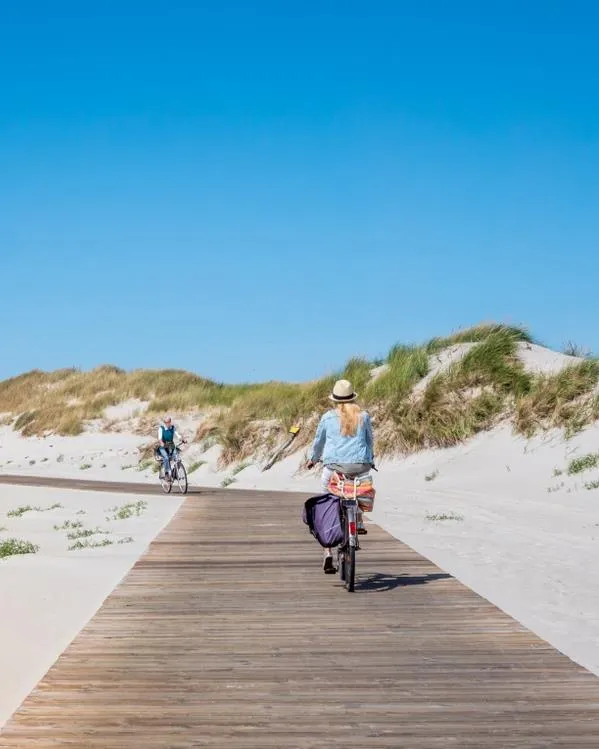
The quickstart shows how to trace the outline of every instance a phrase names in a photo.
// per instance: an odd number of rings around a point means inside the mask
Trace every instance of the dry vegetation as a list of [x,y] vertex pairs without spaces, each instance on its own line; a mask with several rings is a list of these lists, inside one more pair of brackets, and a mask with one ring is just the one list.
[[[524,329],[493,324],[476,326],[446,338],[437,338],[421,346],[394,345],[376,379],[371,376],[375,363],[359,358],[350,360],[342,371],[313,382],[301,384],[274,383],[226,385],[181,370],[140,370],[129,372],[107,365],[85,373],[71,368],[50,373],[33,371],[0,383],[0,415],[13,414],[13,428],[27,436],[51,432],[72,436],[84,430],[86,421],[101,418],[105,408],[135,398],[148,403],[148,415],[140,421],[153,421],[156,413],[168,410],[177,413],[196,411],[209,415],[195,438],[217,442],[223,447],[222,459],[225,464],[244,459],[260,451],[267,453],[291,424],[300,419],[305,426],[294,446],[304,446],[321,411],[328,406],[327,396],[335,379],[341,376],[351,379],[374,418],[379,441],[379,453],[409,452],[426,447],[443,447],[456,444],[502,420],[512,418],[515,431],[529,436],[541,429],[561,427],[571,434],[599,416],[599,361],[589,358],[554,375],[535,376],[527,373],[516,354],[519,343],[532,341]],[[415,394],[412,388],[428,374],[430,356],[458,343],[477,343],[456,363],[432,377]]]

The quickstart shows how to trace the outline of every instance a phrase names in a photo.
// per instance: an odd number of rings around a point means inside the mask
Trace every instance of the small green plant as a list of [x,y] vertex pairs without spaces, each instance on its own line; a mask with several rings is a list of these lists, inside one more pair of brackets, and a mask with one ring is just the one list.
[[428,513],[425,517],[426,520],[435,522],[440,521],[463,521],[464,519],[463,515],[451,511],[446,513],[436,513],[434,514]]
[[554,469],[553,474],[554,477],[558,477],[564,474],[562,469],[555,468],[557,469]]
[[80,470],[87,470],[91,468],[93,466],[89,463],[85,463],[81,465],[80,466]]
[[0,532],[3,532],[8,530],[6,526],[0,526]]
[[592,480],[594,481],[586,482],[584,485],[587,490],[591,490],[598,489],[599,487],[599,480]]
[[80,521],[76,521],[66,520],[60,525],[54,525],[54,530],[58,531],[71,530],[78,529],[83,527],[83,523]]
[[99,548],[109,546],[113,544],[113,541],[107,538],[103,538],[102,540],[92,540],[88,539],[84,540],[79,539],[74,543],[68,547],[69,551],[85,549],[86,548]]
[[67,539],[72,541],[83,538],[88,538],[97,535],[105,535],[110,533],[110,531],[100,529],[100,528],[91,529],[81,528],[77,528],[67,533]]
[[236,479],[232,476],[228,476],[220,483],[221,487],[225,488],[236,482]]
[[74,514],[79,515],[84,515],[86,514],[86,510],[84,509],[80,509]]
[[44,508],[39,506],[34,506],[28,505],[20,506],[12,510],[7,513],[7,517],[22,517],[25,513],[34,511],[39,512],[45,512],[54,510],[62,508],[62,504],[56,503],[52,505]]
[[425,481],[429,482],[434,480],[434,479],[438,477],[440,471],[436,470],[429,474],[425,475]]
[[150,468],[154,466],[159,466],[159,464],[153,459],[148,458],[143,460],[139,462],[137,470],[141,472]]
[[20,540],[15,538],[10,538],[0,542],[0,558],[4,558],[16,555],[20,555],[36,553],[39,549],[39,546],[33,544],[27,541]]
[[190,474],[194,472],[202,466],[206,464],[207,461],[201,460],[199,460],[192,463],[188,470],[188,474]]
[[121,520],[130,518],[134,516],[139,516],[144,512],[147,507],[147,502],[143,500],[140,500],[134,503],[127,503],[121,506],[117,506],[109,508],[108,512],[112,513],[112,516],[105,518],[108,520]]
[[63,454],[59,454],[56,459],[56,462],[60,463],[64,462],[64,456]]
[[590,453],[579,458],[573,459],[569,464],[567,470],[568,475],[575,475],[599,466],[599,453]]
[[134,538],[130,536],[126,537],[125,537],[118,540],[118,544],[125,544],[132,543],[134,542]]
[[127,470],[132,468],[133,466],[130,464],[126,464],[128,465],[123,465],[121,466],[121,470]]
[[243,462],[238,465],[232,469],[231,474],[233,476],[235,476],[241,472],[251,464],[248,462]]

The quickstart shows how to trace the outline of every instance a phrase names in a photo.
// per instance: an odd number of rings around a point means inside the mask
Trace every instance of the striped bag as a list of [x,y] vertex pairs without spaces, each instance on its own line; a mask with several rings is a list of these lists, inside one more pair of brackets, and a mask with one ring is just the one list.
[[354,478],[345,478],[335,471],[329,480],[328,489],[329,493],[342,498],[353,498],[355,494],[359,507],[363,512],[370,512],[373,510],[375,495],[375,491],[371,474],[363,474]]

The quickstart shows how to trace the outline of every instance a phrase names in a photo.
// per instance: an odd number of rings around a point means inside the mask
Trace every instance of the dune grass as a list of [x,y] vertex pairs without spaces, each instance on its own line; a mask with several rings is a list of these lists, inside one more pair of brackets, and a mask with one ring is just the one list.
[[571,476],[590,470],[599,466],[599,453],[590,453],[572,460],[567,467],[567,474]]
[[431,354],[436,353],[444,348],[462,343],[479,343],[487,340],[496,333],[507,334],[513,339],[519,342],[525,342],[532,343],[534,340],[530,333],[523,327],[505,325],[494,323],[488,323],[475,326],[457,332],[447,337],[439,337],[431,339],[426,346],[427,353]]
[[599,360],[589,359],[568,367],[556,374],[539,376],[534,378],[529,392],[517,402],[514,420],[516,431],[531,437],[536,431],[553,427],[563,427],[568,434],[573,434],[599,416],[599,402],[594,392],[599,382]]
[[90,548],[100,548],[110,546],[115,542],[110,539],[105,537],[101,539],[86,538],[77,540],[72,544],[68,546],[68,550],[71,551],[80,550]]
[[388,422],[383,432],[382,449],[383,453],[409,452],[428,447],[448,447],[459,443],[481,431],[490,428],[505,411],[511,401],[529,392],[532,380],[515,354],[521,335],[509,328],[491,330],[486,339],[471,349],[461,360],[434,376],[416,398],[404,398],[386,411]]
[[[128,372],[110,365],[103,365],[86,373],[72,368],[47,373],[37,370],[0,382],[0,412],[13,413],[16,418],[12,428],[26,436],[47,434],[76,435],[82,432],[86,421],[101,418],[105,408],[133,397],[148,403],[149,414],[168,410],[176,412],[212,408],[224,410],[231,416],[219,425],[222,441],[229,442],[231,451],[239,450],[239,438],[244,436],[244,424],[256,419],[276,419],[285,427],[327,405],[327,397],[335,380],[340,377],[350,379],[366,403],[373,404],[401,400],[428,371],[428,353],[460,341],[482,341],[498,331],[506,329],[501,326],[490,325],[473,328],[443,339],[437,339],[424,346],[395,345],[388,354],[386,372],[371,382],[371,371],[376,362],[359,357],[351,358],[341,370],[312,382],[295,384],[280,382],[232,385],[216,382],[193,373],[180,370],[135,370]],[[509,328],[520,341],[528,338],[525,331]]]
[[106,517],[106,520],[123,520],[135,517],[139,517],[147,509],[147,502],[144,500],[137,500],[139,501],[126,503],[120,506],[115,506],[106,511],[112,514]]
[[389,402],[397,403],[407,396],[411,391],[414,385],[428,373],[429,369],[428,356],[424,347],[398,345],[392,348],[386,361],[387,369],[377,378],[369,382],[365,388],[364,399],[367,404],[385,404]]
[[21,540],[16,538],[11,538],[0,541],[0,559],[17,555],[32,554],[39,551],[39,546],[35,545],[28,541]]
[[61,509],[62,505],[58,502],[47,507],[34,506],[28,505],[20,506],[12,510],[8,511],[7,517],[21,517],[28,512],[44,512],[51,511],[57,509]]
[[[338,371],[308,383],[271,382],[231,385],[217,382],[183,370],[136,370],[128,372],[107,364],[85,373],[71,368],[48,373],[36,370],[0,383],[0,413],[14,414],[13,428],[25,435],[76,434],[83,431],[86,421],[100,417],[106,407],[133,398],[148,403],[147,423],[165,410],[179,414],[197,411],[207,415],[195,438],[205,447],[218,443],[221,449],[222,466],[269,454],[283,440],[289,427],[297,421],[303,425],[292,449],[302,449],[310,440],[320,414],[331,405],[327,399],[336,378],[350,378],[364,405],[372,412],[378,438],[377,453],[406,453],[426,447],[444,447],[455,445],[504,419],[512,419],[515,431],[529,436],[540,430],[561,426],[570,435],[599,416],[599,361],[588,357],[555,375],[533,376],[525,370],[518,356],[518,346],[534,340],[525,328],[490,323],[478,325],[419,345],[394,344],[374,378],[372,372],[382,362],[354,356]],[[430,357],[449,347],[467,343],[474,344],[458,361],[426,380],[415,392],[414,387],[429,374]],[[151,465],[151,449],[142,453],[140,466]]]

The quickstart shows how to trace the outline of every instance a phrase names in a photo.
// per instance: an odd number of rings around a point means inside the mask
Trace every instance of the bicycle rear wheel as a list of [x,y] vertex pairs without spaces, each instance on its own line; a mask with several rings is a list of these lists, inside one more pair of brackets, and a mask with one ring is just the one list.
[[176,467],[176,479],[177,483],[180,493],[185,494],[187,493],[188,486],[188,482],[187,475],[185,467],[182,462],[179,462]]
[[338,568],[339,574],[341,581],[345,584],[345,579],[346,568],[345,561],[346,555],[345,550],[340,550],[338,553]]
[[355,547],[350,546],[345,553],[344,560],[345,568],[344,577],[345,585],[349,593],[350,592],[354,592],[355,584],[355,560],[356,551]]

